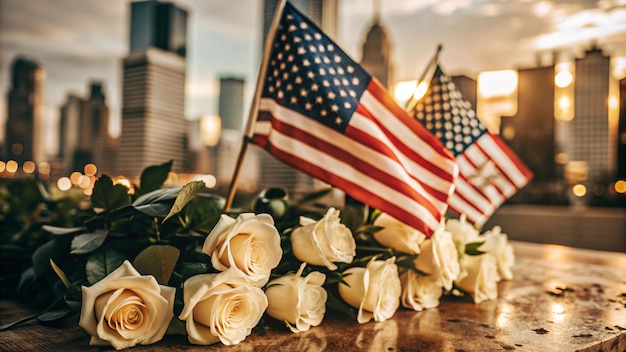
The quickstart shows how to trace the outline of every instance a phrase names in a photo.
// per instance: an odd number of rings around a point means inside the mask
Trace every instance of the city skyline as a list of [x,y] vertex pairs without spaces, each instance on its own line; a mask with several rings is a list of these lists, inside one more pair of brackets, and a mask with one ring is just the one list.
[[[472,75],[484,70],[511,69],[535,65],[537,53],[549,53],[556,47],[567,47],[565,54],[570,57],[596,43],[614,57],[626,56],[626,45],[626,1],[518,1],[505,6],[497,2],[451,1],[439,2],[433,1],[403,0],[382,3],[381,22],[391,39],[395,81],[413,79],[419,75],[430,58],[437,43],[445,45],[440,60],[448,72]],[[6,121],[6,95],[9,88],[9,66],[18,54],[39,62],[46,70],[44,93],[46,127],[54,128],[58,125],[59,109],[69,93],[84,95],[92,80],[102,80],[114,123],[113,133],[119,134],[121,103],[121,61],[128,52],[129,0],[118,0],[105,3],[94,1],[58,1],[52,6],[45,1],[33,0],[3,0],[2,5],[0,86],[4,96],[0,101],[0,137],[4,137],[4,125]],[[190,12],[188,67],[186,93],[186,118],[218,114],[219,76],[236,75],[246,80],[245,104],[249,105],[261,57],[262,1],[233,2],[223,1],[197,2],[189,0],[173,1]],[[374,18],[372,1],[341,0],[339,7],[339,28],[337,42],[358,61],[366,33]],[[505,46],[509,42],[516,42],[516,47]],[[560,38],[560,46],[550,43]],[[56,148],[47,141],[47,147]]]

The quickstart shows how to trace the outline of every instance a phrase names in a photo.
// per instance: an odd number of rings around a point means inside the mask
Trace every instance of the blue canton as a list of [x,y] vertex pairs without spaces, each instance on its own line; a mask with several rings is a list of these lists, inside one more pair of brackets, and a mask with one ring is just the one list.
[[281,105],[298,112],[340,132],[344,131],[359,103],[360,98],[370,81],[370,76],[334,43],[313,23],[301,14],[291,4],[287,3],[275,36],[266,74],[262,97],[274,99]]
[[477,117],[469,102],[463,99],[460,92],[456,88],[453,82],[438,68],[430,84],[429,90],[425,97],[417,104],[414,110],[415,117],[432,133],[456,156],[461,154],[488,130]]

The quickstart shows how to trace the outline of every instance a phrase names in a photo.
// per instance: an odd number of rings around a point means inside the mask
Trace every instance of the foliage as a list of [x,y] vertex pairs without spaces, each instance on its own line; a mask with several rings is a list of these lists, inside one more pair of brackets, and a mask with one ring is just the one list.
[[[180,188],[164,188],[163,184],[173,163],[168,162],[145,168],[133,195],[125,186],[113,183],[110,177],[103,175],[96,180],[91,197],[75,194],[52,198],[39,181],[32,179],[20,179],[7,183],[0,193],[1,225],[0,240],[2,297],[18,297],[41,308],[48,307],[37,319],[49,321],[61,318],[80,309],[80,287],[92,285],[106,276],[128,259],[141,274],[154,276],[160,284],[178,287],[190,276],[216,271],[210,266],[210,258],[201,251],[206,237],[218,220],[224,208],[225,198],[207,192],[203,181],[194,181]],[[305,196],[297,201],[289,199],[285,190],[273,187],[262,192],[248,205],[244,205],[230,215],[240,212],[268,213],[274,218],[281,237],[283,252],[282,261],[273,273],[273,277],[296,271],[301,263],[291,253],[289,236],[302,215],[316,220],[322,218],[327,208],[319,204],[320,199],[329,193],[329,188]],[[359,247],[358,260],[350,264],[341,264],[338,272],[316,267],[327,275],[327,284],[331,286],[343,281],[340,272],[350,266],[365,266],[373,256],[394,256],[393,250],[378,246],[371,235],[380,228],[369,225],[377,213],[370,213],[366,206],[351,203],[342,210],[342,221],[355,235]],[[354,310],[339,300],[330,300],[329,308],[349,312]],[[314,269],[307,268],[305,274]]]

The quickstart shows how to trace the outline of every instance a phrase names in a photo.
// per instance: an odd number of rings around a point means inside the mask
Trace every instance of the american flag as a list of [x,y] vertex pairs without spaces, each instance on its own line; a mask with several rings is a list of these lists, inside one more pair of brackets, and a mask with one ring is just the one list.
[[253,142],[267,150],[278,159],[342,190],[355,199],[387,213],[429,236],[434,232],[447,208],[447,201],[453,190],[453,183],[458,171],[454,158],[432,134],[395,103],[383,87],[351,59],[312,22],[287,2],[273,40],[262,90],[257,121],[254,127]]
[[450,209],[460,214],[465,213],[468,220],[480,227],[484,224],[498,207],[532,179],[532,173],[500,137],[489,132],[476,115],[469,102],[464,99],[453,83],[438,66],[426,94],[416,105],[412,112],[455,156],[461,172],[455,183],[455,191],[449,200]]

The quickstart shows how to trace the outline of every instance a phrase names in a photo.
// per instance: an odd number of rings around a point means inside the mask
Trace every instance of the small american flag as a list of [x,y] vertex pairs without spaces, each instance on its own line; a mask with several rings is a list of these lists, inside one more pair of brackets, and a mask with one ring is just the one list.
[[438,139],[395,103],[382,86],[351,59],[312,22],[287,2],[273,40],[259,104],[259,112],[253,133],[253,142],[266,149],[278,159],[342,190],[355,199],[389,214],[429,236],[434,232],[447,208],[447,201],[453,190],[453,183],[458,171],[454,158]]
[[481,227],[499,206],[532,179],[532,173],[506,144],[501,138],[489,132],[476,115],[469,102],[464,99],[451,81],[438,66],[431,82],[427,93],[416,105],[413,113],[455,156],[461,172],[455,183],[455,191],[449,200],[450,209],[460,214],[465,213],[469,221]]

